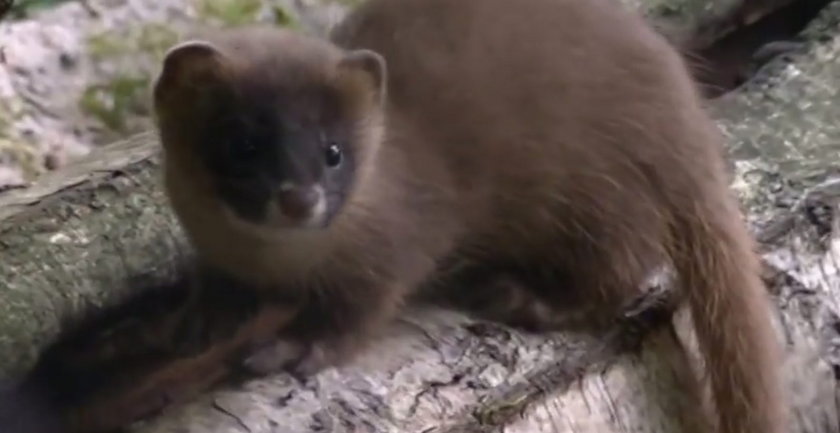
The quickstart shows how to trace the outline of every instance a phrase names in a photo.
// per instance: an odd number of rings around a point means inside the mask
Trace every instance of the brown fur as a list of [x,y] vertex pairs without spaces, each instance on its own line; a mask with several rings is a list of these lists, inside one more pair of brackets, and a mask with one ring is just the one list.
[[[615,316],[659,264],[673,263],[692,313],[707,367],[722,433],[782,432],[786,420],[779,374],[779,349],[770,319],[770,305],[759,277],[756,255],[736,202],[729,192],[721,141],[677,52],[641,20],[605,0],[520,0],[514,8],[505,0],[369,0],[333,33],[336,46],[283,31],[249,28],[207,38],[216,47],[212,62],[197,61],[162,77],[156,88],[157,113],[166,155],[166,184],[173,206],[204,260],[267,293],[295,293],[308,301],[299,318],[281,337],[303,346],[304,369],[311,372],[357,351],[364,335],[394,315],[405,296],[427,285],[456,285],[451,289],[469,293],[488,286],[530,297],[515,303],[557,313],[568,306],[591,314],[585,320],[598,325]],[[214,179],[198,158],[206,144],[197,139],[205,104],[214,104],[214,84],[260,99],[254,88],[323,86],[360,103],[341,105],[357,130],[353,149],[361,158],[348,198],[335,220],[323,230],[283,230],[242,223],[225,211],[213,189]],[[387,63],[385,106],[378,105],[375,77],[337,67],[346,50],[366,48],[381,54]],[[207,83],[197,91],[177,81],[184,75],[189,83]]]

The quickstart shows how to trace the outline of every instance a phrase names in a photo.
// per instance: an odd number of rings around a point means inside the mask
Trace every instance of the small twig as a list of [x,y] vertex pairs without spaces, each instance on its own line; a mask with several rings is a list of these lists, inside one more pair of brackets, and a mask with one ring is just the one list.
[[42,114],[46,116],[54,118],[58,118],[59,116],[56,112],[49,107],[37,97],[28,92],[20,92],[21,99],[27,103],[32,106]]
[[218,402],[214,400],[212,404],[213,408],[227,415],[235,420],[242,428],[250,433],[252,430],[243,422],[241,418],[236,415],[228,410],[222,407]]
[[90,17],[95,18],[101,17],[103,14],[101,10],[97,7],[92,4],[90,0],[80,0],[79,3],[85,10],[89,15]]

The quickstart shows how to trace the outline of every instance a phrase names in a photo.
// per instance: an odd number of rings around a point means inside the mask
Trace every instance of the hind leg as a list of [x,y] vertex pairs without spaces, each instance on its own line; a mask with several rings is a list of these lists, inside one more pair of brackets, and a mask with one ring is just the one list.
[[[592,248],[590,244],[565,241],[568,254],[543,254],[517,258],[499,257],[492,259],[460,258],[451,260],[443,266],[435,284],[448,303],[483,318],[534,331],[572,330],[577,331],[599,331],[616,323],[648,315],[650,310],[670,310],[673,303],[668,292],[647,290],[654,286],[645,284],[660,261],[660,256],[641,245],[634,249],[622,250]],[[631,258],[620,254],[624,251],[635,251]]]
[[547,303],[528,288],[527,284],[514,273],[501,271],[485,270],[469,276],[464,275],[450,286],[452,290],[444,301],[454,307],[463,310],[476,317],[505,324],[531,332],[545,332],[563,328],[570,312],[564,312]]
[[640,296],[642,292],[615,287],[606,290],[602,287],[598,290],[587,290],[587,286],[581,279],[563,275],[555,269],[542,271],[535,267],[528,269],[487,262],[459,267],[457,271],[446,272],[446,277],[437,278],[436,285],[436,300],[481,318],[510,325],[531,332],[545,332],[561,330],[576,330],[583,331],[600,329],[626,316],[637,316],[654,298]]
[[637,345],[648,332],[669,323],[676,306],[675,293],[661,285],[655,285],[637,290],[616,290],[607,294],[611,297],[597,296],[545,296],[546,289],[558,290],[557,281],[547,281],[541,286],[525,277],[516,277],[512,274],[497,274],[483,287],[489,294],[484,300],[470,304],[472,313],[486,319],[503,323],[530,332],[573,331],[600,334],[607,332],[620,332],[616,336],[618,344]]

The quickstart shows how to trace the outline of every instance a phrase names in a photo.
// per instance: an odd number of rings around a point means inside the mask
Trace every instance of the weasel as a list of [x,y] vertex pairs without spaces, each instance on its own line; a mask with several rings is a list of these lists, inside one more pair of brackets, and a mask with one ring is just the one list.
[[167,53],[152,96],[164,154],[165,188],[177,215],[203,263],[255,288],[266,300],[300,310],[274,341],[264,341],[247,361],[249,368],[265,373],[286,369],[306,375],[353,358],[364,347],[365,337],[395,315],[406,297],[426,287],[444,285],[454,292],[489,301],[494,319],[541,330],[581,324],[597,327],[614,317],[658,266],[669,263],[677,272],[681,297],[690,307],[716,405],[717,433],[784,432],[786,413],[780,377],[780,346],[772,326],[769,298],[759,276],[758,259],[738,204],[730,192],[721,135],[705,110],[681,56],[641,18],[608,0],[519,0],[513,8],[508,0],[370,0],[351,13],[327,41],[278,28],[250,27],[226,30],[178,44]]

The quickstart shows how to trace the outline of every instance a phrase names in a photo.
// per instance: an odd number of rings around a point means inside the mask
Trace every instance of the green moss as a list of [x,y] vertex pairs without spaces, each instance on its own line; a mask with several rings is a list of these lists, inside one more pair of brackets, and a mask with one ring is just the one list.
[[332,2],[352,7],[357,6],[363,3],[366,0],[329,0],[332,1]]
[[179,39],[179,33],[170,26],[164,23],[149,23],[131,29],[124,35],[109,31],[89,36],[87,40],[88,52],[95,61],[99,61],[126,55],[128,53],[134,53],[139,50],[159,58],[163,56],[163,53]]
[[162,59],[166,51],[178,41],[180,37],[179,33],[170,26],[162,23],[152,23],[144,25],[140,29],[137,38],[137,48],[152,55],[156,59]]
[[272,12],[274,24],[283,27],[293,28],[295,29],[299,28],[299,24],[292,15],[281,6],[279,5],[273,5],[271,10]]
[[88,36],[86,41],[89,53],[94,61],[117,56],[130,51],[131,47],[127,41],[116,36],[110,32],[104,32]]
[[5,160],[20,168],[25,181],[31,181],[43,172],[43,165],[39,154],[31,143],[24,142],[18,139],[0,137],[0,160]]
[[261,0],[198,0],[198,11],[199,15],[205,18],[214,19],[218,20],[227,25],[234,26],[251,23],[257,21],[257,16],[262,6]]
[[13,120],[18,119],[22,113],[20,101],[16,98],[12,98],[0,101],[0,161],[7,163],[11,163],[21,169],[25,181],[31,181],[43,171],[43,166],[41,156],[36,147],[31,141],[27,141],[17,133],[12,127]]
[[18,19],[27,17],[31,12],[56,6],[69,0],[16,0],[10,10],[10,16]]
[[78,102],[80,108],[85,114],[94,118],[111,131],[121,134],[134,132],[128,130],[129,118],[137,115],[144,116],[148,111],[147,93],[150,77],[146,66],[147,62],[138,62],[133,58],[137,56],[151,56],[155,65],[162,59],[166,51],[177,42],[181,35],[178,30],[166,23],[146,23],[125,29],[121,32],[106,32],[90,36],[86,41],[93,61],[107,63],[117,61],[117,65],[124,64],[119,61],[131,56],[128,64],[135,65],[129,71],[123,66],[117,74],[103,82],[96,83],[86,88]]
[[0,138],[7,137],[9,136],[9,132],[10,123],[9,118],[11,117],[9,112],[0,104]]
[[659,4],[653,6],[647,11],[649,15],[666,18],[678,17],[684,13],[683,9],[683,5],[679,4],[672,4],[667,2]]
[[148,77],[138,77],[122,76],[105,83],[90,86],[84,92],[80,100],[80,109],[87,114],[92,116],[104,124],[107,128],[119,132],[126,132],[126,116],[140,110],[144,103],[144,98],[149,81]]

